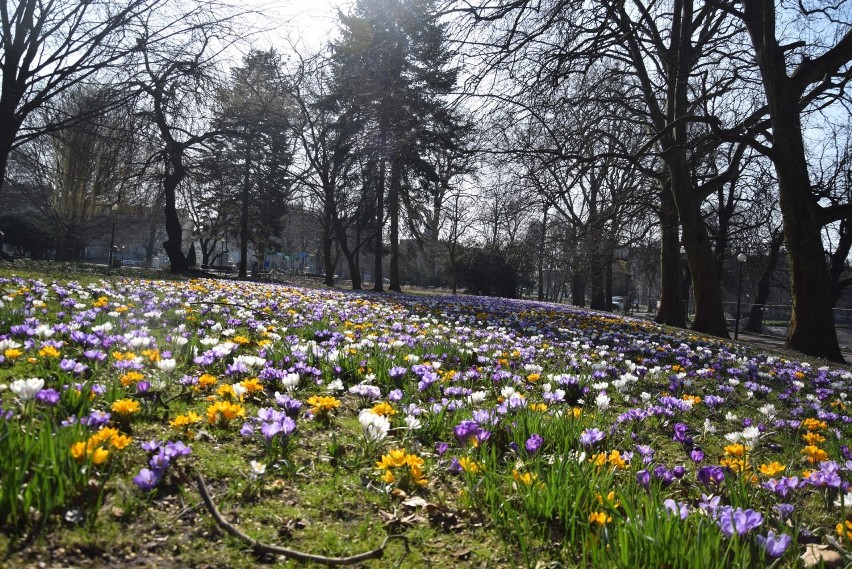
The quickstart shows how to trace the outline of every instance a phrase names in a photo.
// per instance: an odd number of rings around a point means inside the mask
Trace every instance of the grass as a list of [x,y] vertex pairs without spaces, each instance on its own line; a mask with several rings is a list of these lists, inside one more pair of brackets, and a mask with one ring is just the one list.
[[[402,566],[515,567],[519,566],[712,567],[795,566],[805,542],[825,542],[845,514],[832,504],[839,494],[831,488],[806,487],[788,498],[796,507],[789,526],[772,509],[782,500],[758,484],[768,479],[757,466],[780,460],[790,477],[815,468],[801,454],[803,435],[825,437],[816,446],[840,464],[852,432],[839,418],[822,427],[777,427],[761,413],[770,402],[782,420],[816,418],[817,411],[848,415],[842,394],[852,386],[851,376],[784,356],[772,357],[708,338],[596,313],[573,312],[545,305],[462,298],[351,295],[321,290],[177,279],[165,285],[103,272],[83,273],[31,265],[0,281],[0,337],[19,343],[21,354],[0,361],[0,383],[37,376],[61,396],[55,407],[0,390],[0,407],[14,416],[0,422],[0,563],[10,567],[49,565],[98,566],[293,567],[295,562],[256,554],[218,529],[200,503],[190,475],[201,471],[226,518],[258,540],[326,556],[351,555],[377,547],[387,534],[405,534],[412,552],[403,558],[402,544],[392,541],[383,560],[364,563],[369,567]],[[104,463],[75,459],[69,449],[100,432],[86,425],[59,426],[69,414],[80,418],[124,400],[139,401],[141,410],[121,422],[113,409],[110,425],[134,439],[121,449],[113,437],[91,444],[110,453]],[[743,460],[748,473],[727,471],[723,484],[707,489],[696,480],[697,468],[736,458],[723,435],[743,431],[743,419],[769,425]],[[287,392],[303,404],[292,416],[297,429],[274,454],[260,432],[265,419],[255,418],[254,437],[240,435],[241,425],[263,408],[287,409],[274,403]],[[764,517],[760,530],[728,539],[713,516],[701,513],[701,495],[712,492],[733,508],[751,509]],[[157,452],[145,451],[139,443],[182,439],[193,449],[190,455],[173,458],[154,490],[142,490],[131,480]],[[390,409],[388,438],[367,443],[358,414],[381,400]],[[769,529],[791,535],[793,542],[779,562],[770,558],[754,537]],[[89,347],[73,339],[70,328],[26,335],[36,322],[78,325],[80,332],[102,329]],[[327,395],[335,379],[344,387],[333,394],[340,403],[324,420],[319,412],[307,414],[311,395]],[[208,422],[207,407],[226,400],[241,407],[246,415]],[[423,487],[408,462],[377,468],[398,447],[422,462]],[[237,368],[238,359],[260,355],[274,373]],[[380,400],[348,393],[349,388],[365,380],[380,388]],[[132,360],[151,389],[143,393],[120,367]],[[241,385],[260,375],[263,390],[238,396],[228,385]],[[204,354],[226,340],[235,342],[225,356],[202,362]],[[621,418],[624,411],[654,407],[667,410],[641,419]],[[481,433],[464,440],[454,428],[474,419]],[[670,470],[682,464],[687,474],[667,482],[654,469]],[[594,427],[605,433],[601,442],[583,445],[580,437]],[[199,422],[177,430],[169,423],[193,411]],[[88,363],[89,370],[78,374],[59,363],[62,358]],[[669,511],[669,499],[689,512],[684,520]],[[676,423],[686,427],[689,444],[673,436]],[[647,465],[636,450],[641,445],[655,450]],[[688,452],[699,447],[707,457],[693,464]],[[702,402],[719,393],[725,396],[719,407]],[[214,386],[200,387],[201,374],[214,376]],[[416,430],[406,431],[405,415],[420,422]],[[104,362],[85,355],[88,349],[105,352]],[[286,374],[297,374],[296,386],[288,386]],[[648,470],[648,489],[636,482]],[[173,357],[175,370],[158,365]],[[56,344],[59,356],[43,350]]]

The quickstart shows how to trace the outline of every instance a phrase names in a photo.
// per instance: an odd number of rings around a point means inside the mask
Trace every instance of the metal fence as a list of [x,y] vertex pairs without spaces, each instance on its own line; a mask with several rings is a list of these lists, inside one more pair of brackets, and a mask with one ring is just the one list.
[[[761,305],[763,312],[763,320],[766,325],[772,324],[786,327],[791,317],[792,311],[792,306],[788,304],[767,304]],[[834,319],[836,325],[852,326],[852,309],[846,308],[834,308]],[[752,304],[748,303],[740,303],[740,313],[741,323],[743,323],[748,319]],[[723,303],[726,314],[729,319],[733,320],[736,314],[736,302],[728,302]]]

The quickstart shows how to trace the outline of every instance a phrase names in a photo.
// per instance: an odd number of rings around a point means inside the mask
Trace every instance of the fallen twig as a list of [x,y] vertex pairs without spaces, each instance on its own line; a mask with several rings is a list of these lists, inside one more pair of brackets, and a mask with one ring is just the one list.
[[399,539],[403,541],[405,551],[400,561],[410,552],[407,536],[397,534],[387,535],[378,548],[352,556],[344,557],[330,557],[302,552],[274,545],[264,544],[246,534],[225,520],[212,500],[202,475],[198,473],[195,477],[202,500],[218,526],[227,533],[246,543],[257,552],[283,556],[303,562],[314,562],[332,566],[337,565],[350,565],[373,559],[378,559],[382,558],[388,542],[392,539]]

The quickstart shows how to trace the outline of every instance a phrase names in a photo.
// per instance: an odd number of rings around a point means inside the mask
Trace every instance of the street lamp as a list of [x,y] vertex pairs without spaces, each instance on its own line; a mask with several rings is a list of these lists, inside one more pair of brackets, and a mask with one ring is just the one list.
[[742,283],[742,273],[743,267],[748,257],[742,252],[737,255],[736,260],[738,261],[739,265],[738,291],[737,298],[735,322],[735,332],[734,339],[737,340],[738,336],[740,316],[740,307]]
[[115,216],[118,209],[118,203],[114,203],[111,207],[111,215],[112,219],[111,234],[109,250],[109,267],[113,267],[113,257],[115,246],[114,247],[115,225],[116,223]]
[[684,266],[687,271],[689,269],[685,246],[681,245],[680,250],[680,256],[681,267],[679,271],[680,275],[680,281],[679,285],[681,293],[683,297],[684,326],[688,328],[689,318],[689,302],[690,288],[687,284],[684,275]]

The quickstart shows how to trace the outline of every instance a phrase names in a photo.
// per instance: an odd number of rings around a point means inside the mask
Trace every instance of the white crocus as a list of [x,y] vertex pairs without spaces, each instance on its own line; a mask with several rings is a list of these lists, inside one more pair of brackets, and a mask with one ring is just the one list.
[[421,428],[421,422],[414,416],[409,415],[404,418],[404,421],[408,430],[416,430]]
[[609,408],[611,400],[606,393],[601,393],[596,397],[595,402],[597,406],[600,411],[605,411]]
[[250,461],[251,471],[251,478],[258,478],[262,476],[266,471],[266,465],[256,460]]
[[757,443],[761,436],[761,433],[757,427],[753,426],[749,426],[742,430],[742,438],[745,446],[750,449],[755,447]]
[[365,437],[368,441],[375,442],[383,440],[387,435],[390,429],[390,421],[385,417],[374,413],[369,409],[364,409],[359,414],[359,420]]
[[165,372],[169,372],[173,371],[176,367],[176,360],[171,358],[166,358],[168,359],[163,359],[159,360],[156,364],[158,369]]
[[287,373],[281,381],[282,385],[288,392],[292,393],[298,385],[300,378],[299,373]]
[[738,432],[735,432],[724,435],[724,438],[731,443],[735,444],[737,443],[743,438],[742,433]]
[[758,411],[768,419],[771,420],[776,416],[777,412],[776,407],[772,404],[767,404],[760,407]]
[[11,391],[17,395],[22,401],[28,401],[33,399],[39,391],[41,391],[44,386],[44,379],[40,378],[30,378],[26,379],[18,379],[12,382],[9,387]]
[[839,508],[842,507],[852,510],[852,491],[850,491],[845,495],[838,495],[838,498],[835,500],[834,505]]

